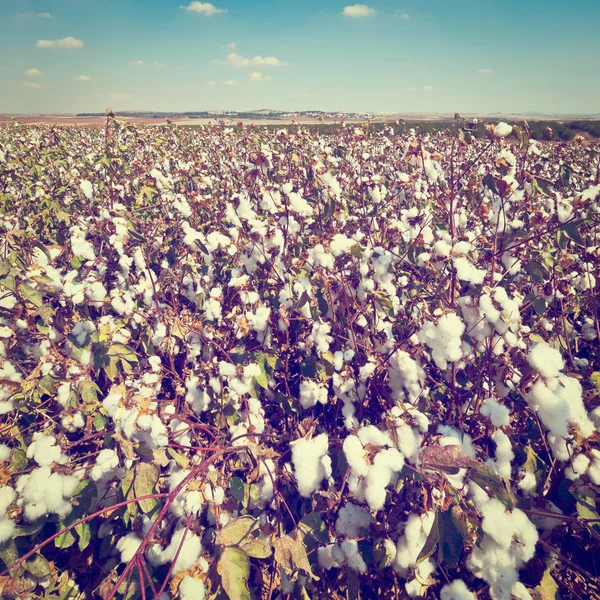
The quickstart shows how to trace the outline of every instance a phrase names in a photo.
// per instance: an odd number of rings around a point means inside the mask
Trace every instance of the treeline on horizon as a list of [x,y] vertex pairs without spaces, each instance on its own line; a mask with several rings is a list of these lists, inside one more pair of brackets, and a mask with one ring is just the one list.
[[[580,119],[563,121],[547,120],[537,120],[527,121],[533,139],[552,141],[571,141],[578,135],[585,134],[596,139],[600,139],[600,119]],[[193,118],[209,118],[217,121],[227,119],[238,121],[257,117],[267,120],[274,120],[273,124],[262,126],[270,128],[280,128],[284,125],[276,120],[284,113],[263,114],[255,112],[241,112],[234,115],[219,115],[205,111],[178,113],[140,112],[124,111],[115,113],[117,117],[130,118],[166,119],[180,117]],[[378,131],[391,126],[397,134],[401,135],[412,129],[417,129],[423,133],[438,133],[457,126],[458,121],[449,118],[435,121],[426,120],[412,121],[372,121],[359,126],[364,127],[368,126],[371,130]],[[497,122],[497,118],[484,120],[479,119],[475,126],[466,121],[470,133],[477,138],[482,138],[486,136],[485,123]],[[323,134],[333,133],[337,131],[340,123],[332,123],[302,124],[302,127],[314,129]],[[77,117],[103,117],[104,113],[78,113]],[[507,120],[512,125],[522,125],[523,121]],[[321,111],[309,111],[313,114],[326,114]],[[188,127],[196,127],[192,124]]]

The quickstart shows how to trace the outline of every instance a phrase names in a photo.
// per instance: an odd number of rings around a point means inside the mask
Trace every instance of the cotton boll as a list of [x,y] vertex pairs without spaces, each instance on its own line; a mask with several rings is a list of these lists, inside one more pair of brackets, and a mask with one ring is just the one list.
[[14,522],[8,519],[0,518],[0,544],[3,544],[8,541],[12,539],[15,528],[16,527]]
[[458,279],[477,285],[482,283],[486,275],[486,271],[478,269],[465,257],[453,258],[453,263],[456,270]]
[[590,463],[590,459],[584,454],[579,454],[571,460],[571,464],[565,470],[565,477],[570,480],[576,480],[580,478],[586,471]]
[[504,138],[511,134],[513,127],[508,124],[504,122],[501,122],[495,126],[493,133],[494,137],[499,138]]
[[185,527],[179,527],[174,533],[168,546],[164,549],[157,545],[149,547],[148,554],[148,559],[153,565],[158,566],[172,562],[179,551],[179,554],[172,571],[171,576],[173,577],[178,573],[186,570],[192,567],[198,560],[203,549],[201,541],[192,531],[188,530],[184,540]]
[[4,517],[9,507],[14,501],[17,495],[15,491],[12,487],[8,486],[0,486],[0,518]]
[[418,333],[419,340],[423,343],[427,344],[432,351],[432,356],[438,368],[445,370],[448,366],[448,362],[457,362],[462,356],[461,339],[465,329],[465,324],[456,313],[450,313],[442,316],[436,325],[430,322],[426,322]]
[[90,472],[90,478],[94,481],[98,481],[107,474],[111,473],[119,465],[119,461],[116,452],[110,449],[103,449],[96,458],[96,463]]
[[336,532],[341,535],[351,538],[358,538],[364,535],[368,532],[369,527],[373,520],[368,510],[348,501],[339,511],[335,526]]
[[328,391],[326,387],[320,386],[313,380],[301,381],[300,388],[299,401],[301,405],[305,410],[314,407],[317,403],[326,404],[328,399]]
[[354,435],[350,435],[344,440],[343,447],[344,454],[347,462],[354,474],[365,478],[368,473],[370,464],[367,461],[363,444],[359,438]]
[[10,447],[4,444],[0,444],[0,462],[4,462],[10,459],[11,454],[11,450]]
[[367,570],[367,566],[358,550],[358,543],[354,540],[345,540],[340,547],[347,559],[347,563],[350,568],[361,573],[365,573]]
[[527,359],[532,368],[541,374],[544,378],[556,377],[564,367],[564,361],[559,351],[551,347],[544,342],[539,342],[530,350]]
[[27,450],[27,458],[32,458],[41,466],[48,466],[55,462],[62,464],[67,459],[63,455],[60,447],[56,445],[56,440],[53,436],[47,435],[41,432],[34,432],[33,439]]
[[510,412],[508,408],[501,404],[491,396],[484,401],[480,408],[481,415],[489,418],[493,426],[498,427],[509,425],[510,420],[509,416]]
[[516,582],[513,586],[511,590],[511,595],[517,600],[532,600],[532,597],[530,593],[521,582]]
[[179,596],[180,600],[204,600],[206,591],[204,583],[200,579],[195,579],[188,575],[183,578],[179,586]]
[[496,465],[499,473],[505,478],[510,479],[511,473],[511,463],[514,457],[510,440],[506,434],[500,430],[496,430],[492,436],[492,439],[496,445]]
[[600,451],[592,448],[592,460],[590,465],[587,471],[587,475],[590,479],[595,485],[600,485]]
[[121,562],[126,563],[130,562],[136,554],[142,543],[142,540],[135,533],[131,532],[117,541],[116,548],[121,554]]
[[93,197],[93,188],[92,183],[88,180],[83,180],[80,184],[80,188],[86,198],[86,199],[91,201]]
[[441,589],[440,596],[441,600],[476,600],[475,595],[470,591],[462,580],[458,579],[446,585]]
[[345,554],[337,544],[330,544],[323,547],[319,547],[317,551],[319,564],[323,569],[329,570],[332,568],[338,568],[344,565],[346,558]]
[[294,472],[301,496],[308,497],[314,492],[319,489],[323,479],[328,479],[331,475],[331,459],[328,455],[328,435],[324,433],[310,439],[300,439],[293,443],[292,448],[292,462],[294,466]]

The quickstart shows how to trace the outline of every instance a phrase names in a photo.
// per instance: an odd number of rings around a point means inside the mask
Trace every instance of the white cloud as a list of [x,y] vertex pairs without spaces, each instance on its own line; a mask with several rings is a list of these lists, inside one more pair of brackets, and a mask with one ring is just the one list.
[[406,21],[410,20],[410,15],[407,13],[402,11],[398,11],[396,14],[396,16],[402,20]]
[[249,59],[232,52],[227,55],[227,62],[235,68],[246,68],[254,65],[267,66],[287,66],[287,63],[280,60],[273,56],[265,57],[259,56],[255,56]]
[[235,86],[236,84],[237,83],[233,80],[225,80],[227,81],[222,81],[223,86],[224,85],[231,86]]
[[28,12],[20,15],[21,17],[26,18],[36,18],[55,19],[56,17],[50,13],[48,12]]
[[91,81],[92,78],[90,76],[84,75],[80,75],[76,77],[75,76],[75,80],[83,82]]
[[156,68],[162,68],[166,67],[166,64],[159,62],[156,61],[152,63],[152,66]]
[[215,7],[212,3],[206,2],[193,1],[187,6],[182,5],[179,7],[189,13],[193,13],[202,14],[206,16],[213,16],[217,14],[227,12],[226,10]]
[[414,86],[409,86],[407,89],[407,91],[411,92],[415,92],[416,91],[416,87]]
[[211,80],[207,81],[207,86],[211,88],[214,88],[216,86],[217,82],[214,80]]
[[477,74],[484,74],[482,75],[490,74],[492,73],[492,69],[490,68],[481,68],[476,71]]
[[34,82],[23,82],[22,85],[23,87],[33,89],[38,89],[43,87],[42,85]]
[[81,48],[85,45],[82,40],[72,37],[61,38],[63,39],[51,40],[38,40],[35,47],[43,49],[58,48],[66,49]]
[[423,91],[426,92],[433,92],[434,89],[433,86],[430,85],[426,85],[423,87]]
[[250,79],[254,81],[268,81],[272,80],[272,77],[259,72],[254,72],[250,74]]
[[237,46],[236,42],[232,42],[226,45],[227,50],[228,49],[235,49]]
[[363,4],[356,4],[354,5],[346,6],[343,10],[343,15],[348,17],[355,18],[362,18],[370,16],[375,14],[375,10]]
[[32,68],[25,71],[25,75],[30,76],[39,76],[41,75],[41,71],[37,68]]
[[141,60],[135,60],[133,61],[129,61],[129,64],[139,67],[146,67],[147,65],[147,63],[145,61]]

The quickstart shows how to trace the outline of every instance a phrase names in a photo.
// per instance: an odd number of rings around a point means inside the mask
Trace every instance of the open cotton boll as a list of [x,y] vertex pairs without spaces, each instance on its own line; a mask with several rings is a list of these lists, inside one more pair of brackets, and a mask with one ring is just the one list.
[[67,460],[60,447],[56,445],[56,438],[37,431],[33,436],[33,440],[27,450],[27,458],[32,458],[41,466],[48,466],[54,463],[58,463],[62,464]]
[[12,539],[15,528],[16,527],[14,522],[8,519],[4,519],[0,517],[0,544],[3,544],[11,539]]
[[92,183],[88,180],[83,180],[80,184],[80,188],[87,200],[92,200],[93,196],[93,187]]
[[579,454],[571,460],[571,464],[565,470],[565,477],[570,480],[575,480],[581,477],[586,471],[590,463],[590,459],[584,454]]
[[0,462],[3,462],[9,460],[11,455],[11,451],[10,447],[4,444],[0,444]]
[[351,502],[347,502],[339,511],[335,526],[336,531],[339,535],[343,535],[349,538],[359,538],[368,532],[369,527],[373,520],[368,510]]
[[300,387],[299,402],[304,409],[308,409],[313,407],[318,403],[327,404],[328,398],[328,391],[326,387],[318,385],[316,381],[313,380],[301,381]]
[[304,497],[309,497],[314,492],[319,489],[322,481],[329,478],[332,472],[331,465],[331,459],[328,455],[328,435],[323,433],[309,440],[302,438],[292,443],[292,463],[294,467],[294,474],[296,478],[300,494]]
[[329,570],[332,568],[338,568],[344,565],[346,561],[346,556],[338,544],[330,544],[323,547],[319,547],[317,551],[319,564],[323,569]]
[[600,451],[592,448],[592,460],[590,465],[587,471],[587,475],[590,479],[595,485],[600,485]]
[[465,324],[456,313],[442,315],[437,324],[430,322],[426,322],[422,327],[418,333],[418,337],[421,342],[426,344],[432,351],[432,357],[438,368],[445,370],[448,366],[448,362],[457,362],[462,356],[462,336],[465,330]]
[[483,403],[480,408],[480,414],[489,418],[493,426],[498,427],[509,425],[510,421],[509,415],[510,413],[509,409],[501,404],[493,397],[488,397]]
[[136,554],[142,543],[142,540],[135,533],[131,532],[118,540],[116,546],[117,551],[121,553],[121,562],[126,563],[130,562]]
[[115,451],[111,449],[103,449],[96,458],[96,463],[90,472],[90,478],[94,481],[98,481],[107,474],[113,471],[119,464],[119,460]]
[[504,122],[499,122],[495,127],[493,133],[494,137],[499,138],[504,138],[508,136],[512,131],[513,127],[508,124]]
[[204,600],[206,591],[204,583],[200,580],[187,575],[182,580],[179,586],[179,596],[180,600]]
[[201,540],[192,531],[188,530],[184,540],[185,527],[179,527],[174,533],[168,546],[164,549],[158,545],[151,546],[147,553],[148,559],[153,566],[160,566],[172,562],[179,551],[178,557],[172,570],[171,577],[182,571],[189,569],[197,562],[203,550]]
[[15,491],[12,487],[8,486],[0,486],[0,518],[5,516],[7,511],[9,507],[15,500],[17,495]]
[[475,595],[469,590],[464,581],[458,579],[446,585],[441,589],[440,596],[440,600],[476,600]]
[[346,557],[348,566],[352,569],[360,573],[365,573],[367,570],[367,566],[358,550],[358,545],[356,540],[345,540],[340,546],[342,551]]
[[546,378],[555,377],[559,375],[564,366],[564,361],[559,351],[553,348],[544,342],[539,342],[530,349],[527,359],[531,367],[537,371],[541,375]]
[[486,271],[478,269],[465,257],[461,256],[453,259],[453,263],[456,270],[458,279],[477,285],[482,283],[486,275]]
[[511,593],[512,597],[516,600],[532,600],[532,596],[525,586],[520,582],[516,582],[511,589]]
[[411,514],[408,518],[403,535],[398,538],[394,568],[402,577],[406,577],[410,568],[415,566],[418,557],[426,541],[434,522],[435,514],[433,510],[423,515]]
[[506,434],[500,430],[496,430],[492,436],[492,439],[496,445],[496,465],[499,473],[505,478],[510,479],[511,475],[511,463],[514,457],[510,440]]

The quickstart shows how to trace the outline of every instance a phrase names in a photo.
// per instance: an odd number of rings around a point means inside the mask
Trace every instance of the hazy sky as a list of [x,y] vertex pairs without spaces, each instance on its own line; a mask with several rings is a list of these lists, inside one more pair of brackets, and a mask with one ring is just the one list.
[[212,3],[169,0],[0,0],[0,112],[69,112],[102,111],[110,105],[116,109],[195,110],[220,109],[239,110],[260,108],[385,111],[544,112],[600,113],[600,2],[596,0],[409,0],[341,0],[216,0]]

